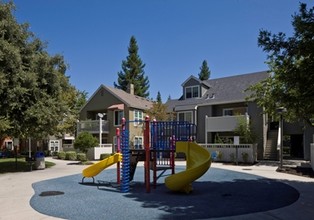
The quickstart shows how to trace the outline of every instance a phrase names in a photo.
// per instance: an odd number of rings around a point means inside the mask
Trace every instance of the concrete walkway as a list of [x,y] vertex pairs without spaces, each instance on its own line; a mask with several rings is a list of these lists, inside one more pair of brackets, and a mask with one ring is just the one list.
[[[39,181],[81,173],[85,166],[69,165],[69,161],[56,160],[51,158],[46,158],[46,160],[56,163],[56,166],[43,170],[38,170],[31,172],[16,173],[0,174],[0,181],[1,185],[0,190],[0,194],[1,208],[0,219],[59,219],[57,218],[44,215],[34,210],[30,205],[30,200],[34,193],[34,189],[32,188],[32,184]],[[219,163],[213,163],[211,167],[227,170],[250,174],[280,181],[289,185],[296,189],[300,194],[299,199],[291,205],[281,208],[257,213],[220,218],[219,219],[271,219],[283,219],[287,220],[292,219],[313,219],[314,213],[314,179],[281,173],[276,172],[277,167],[276,164],[257,164],[253,166],[238,166],[226,165]],[[184,162],[178,162],[178,164],[184,164]]]

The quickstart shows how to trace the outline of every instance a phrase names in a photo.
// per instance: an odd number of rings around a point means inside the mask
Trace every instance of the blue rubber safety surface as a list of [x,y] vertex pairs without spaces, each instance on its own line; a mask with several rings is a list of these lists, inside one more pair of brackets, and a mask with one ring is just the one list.
[[[151,192],[147,194],[144,184],[144,171],[143,167],[138,167],[128,193],[121,193],[115,184],[116,178],[116,169],[106,169],[96,177],[95,184],[90,183],[81,184],[82,175],[78,174],[39,182],[32,184],[36,194],[31,198],[30,204],[37,211],[46,215],[67,219],[138,219],[207,219],[215,217],[221,217],[234,216],[251,213],[262,212],[287,206],[295,202],[299,197],[298,191],[287,184],[253,175],[238,172],[215,168],[211,168],[203,176],[193,183],[193,192],[189,194],[175,193],[168,190],[163,183],[165,176],[160,177],[156,189],[151,188]],[[186,168],[182,166],[176,166],[176,172],[182,171]],[[171,171],[167,171],[164,175],[169,175]],[[100,184],[97,180],[101,180]],[[91,179],[85,181],[91,181]]]

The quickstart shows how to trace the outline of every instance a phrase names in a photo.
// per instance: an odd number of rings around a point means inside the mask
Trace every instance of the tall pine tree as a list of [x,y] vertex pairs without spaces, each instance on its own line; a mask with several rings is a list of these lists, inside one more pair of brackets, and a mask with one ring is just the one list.
[[144,69],[145,65],[142,61],[138,54],[138,47],[137,42],[134,36],[132,36],[129,44],[128,51],[129,55],[125,58],[127,59],[122,61],[122,71],[118,72],[118,78],[117,82],[118,83],[114,82],[114,86],[127,92],[129,84],[133,84],[134,86],[134,94],[143,97],[148,98],[149,96],[149,81],[147,76],[145,76],[145,72]]
[[157,103],[162,103],[162,100],[161,95],[159,90],[157,94],[157,100],[156,98]]
[[200,69],[201,70],[199,74],[198,75],[200,80],[208,80],[210,77],[210,73],[211,73],[207,64],[207,62],[208,61],[204,60]]

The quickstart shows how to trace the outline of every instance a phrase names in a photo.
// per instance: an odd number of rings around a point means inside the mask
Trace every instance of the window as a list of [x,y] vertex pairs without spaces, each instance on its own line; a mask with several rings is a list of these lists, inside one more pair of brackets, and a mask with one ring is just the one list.
[[236,107],[234,108],[227,108],[223,109],[223,116],[230,116],[239,115],[243,115],[247,114],[247,107]]
[[137,149],[143,149],[143,137],[141,136],[135,136],[134,139],[134,148]]
[[59,140],[50,140],[49,147],[50,151],[53,152],[59,152]]
[[199,86],[189,86],[191,87],[186,87],[185,90],[185,97],[186,99],[191,98],[195,98],[199,97]]
[[178,115],[178,121],[186,121],[192,123],[193,123],[192,112],[190,111],[188,112],[179,112]]
[[134,126],[138,126],[138,125],[142,124],[143,120],[143,111],[138,110],[134,110],[134,119],[135,123],[134,121]]
[[223,116],[233,116],[233,109],[223,109]]
[[5,144],[6,149],[11,150],[13,150],[13,142],[11,141],[6,141]]
[[121,125],[121,121],[124,116],[124,115],[123,111],[119,110],[115,110],[117,111],[114,111],[114,125],[117,126]]

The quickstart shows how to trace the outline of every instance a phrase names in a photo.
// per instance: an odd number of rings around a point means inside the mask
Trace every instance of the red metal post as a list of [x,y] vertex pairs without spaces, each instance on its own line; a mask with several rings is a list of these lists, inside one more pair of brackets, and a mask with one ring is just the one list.
[[[153,183],[154,189],[156,188],[157,184],[157,154],[156,149],[154,149],[153,156]],[[156,130],[157,128],[156,119],[153,119],[153,124],[152,122],[153,129],[152,129],[154,133],[151,135],[153,139],[152,142],[153,146],[155,144],[157,144],[157,139],[156,134],[157,136]]]
[[149,135],[150,131],[149,130],[150,120],[149,116],[146,116],[145,118],[145,122],[144,139],[145,157],[144,168],[145,174],[145,178],[146,192],[149,193],[150,191],[150,154]]
[[175,135],[172,135],[171,146],[170,158],[170,162],[171,166],[172,174],[175,174],[175,159],[176,145],[176,141],[175,137],[176,139]]

